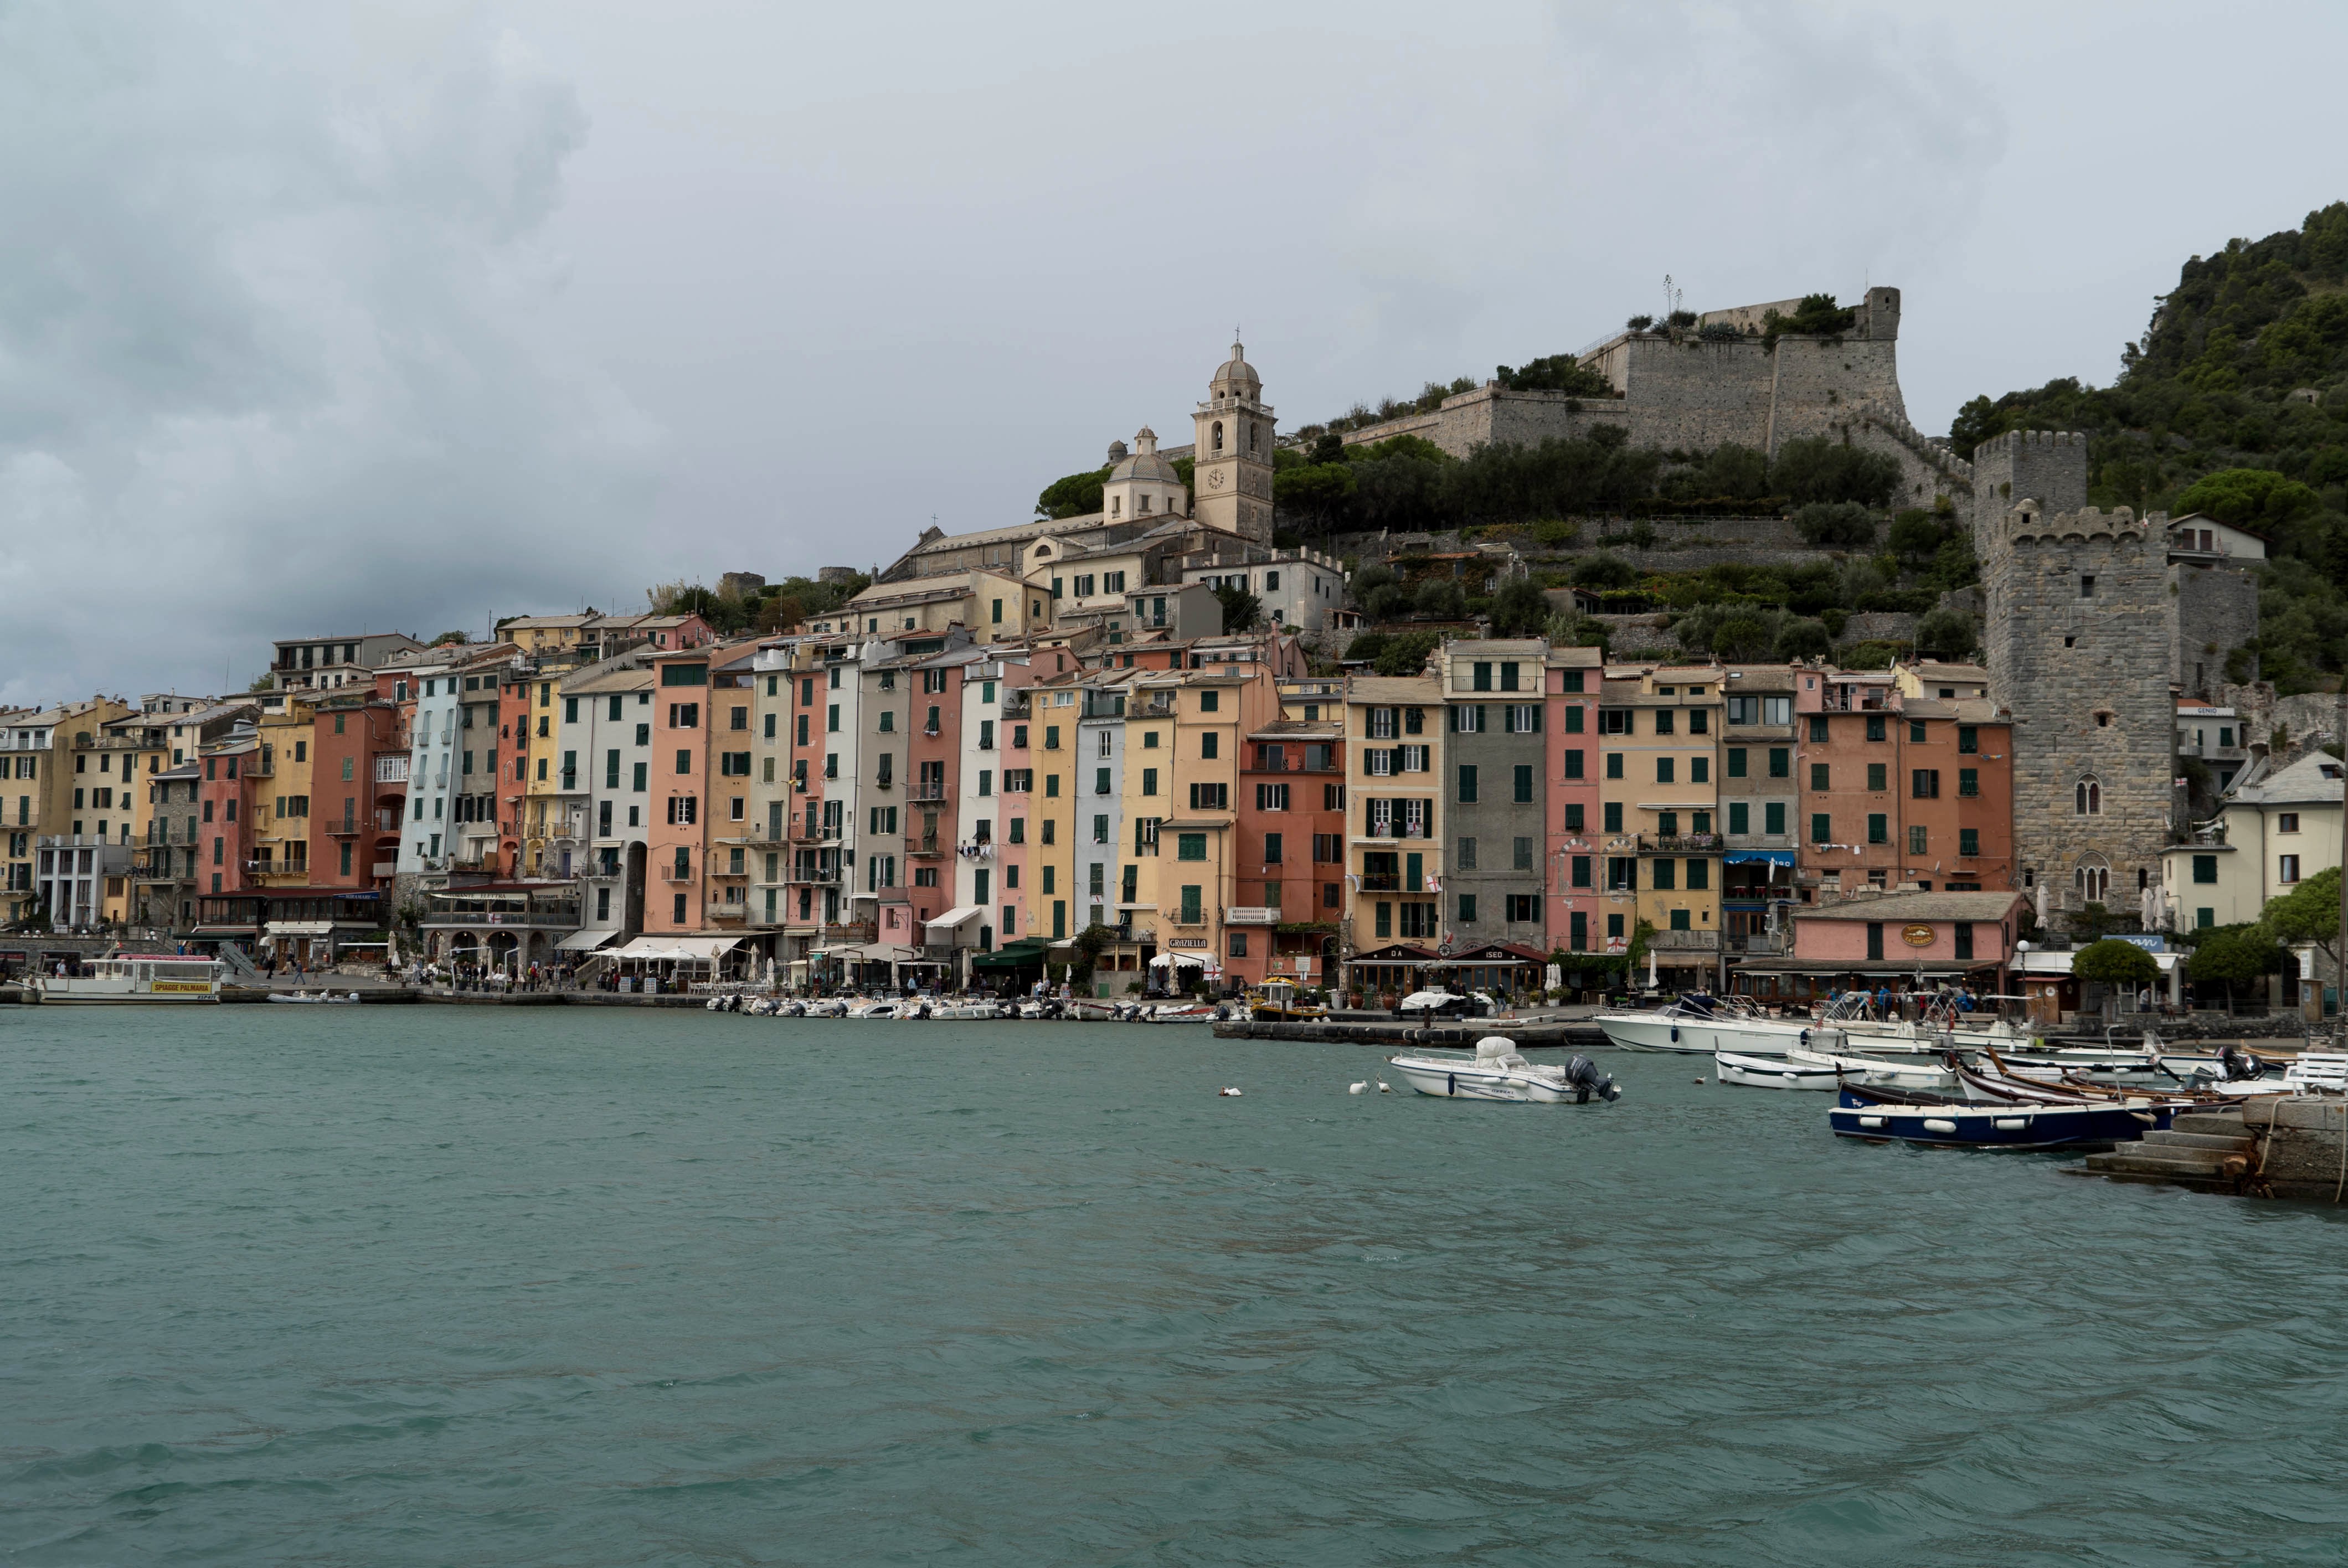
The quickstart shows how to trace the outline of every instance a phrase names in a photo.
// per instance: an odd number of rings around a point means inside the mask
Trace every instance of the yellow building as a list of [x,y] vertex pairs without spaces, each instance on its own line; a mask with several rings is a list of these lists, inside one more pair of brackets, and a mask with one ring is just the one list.
[[[127,797],[139,793],[136,781],[113,771],[117,754],[97,747],[105,725],[134,711],[119,699],[98,698],[10,717],[5,735],[0,735],[0,816],[4,816],[6,851],[5,884],[0,884],[0,907],[11,922],[34,916],[39,904],[35,866],[42,845],[91,847],[94,874],[112,880],[128,875],[129,819],[136,808]],[[78,924],[93,924],[100,916],[95,897]],[[67,923],[67,912],[51,912],[59,924]],[[108,771],[98,771],[102,756]]]
[[316,704],[304,696],[289,692],[282,694],[282,704],[263,709],[255,726],[260,748],[255,766],[269,781],[254,787],[255,820],[250,848],[254,862],[251,873],[259,886],[297,887],[310,886],[309,837],[311,826],[312,759]]
[[[1203,668],[1179,671],[1135,671],[1128,691],[1126,718],[1123,806],[1135,897],[1126,901],[1151,916],[1160,958],[1171,955],[1172,967],[1220,979],[1230,938],[1225,921],[1245,872],[1236,829],[1241,739],[1247,731],[1276,716],[1278,696],[1267,672]],[[1191,977],[1179,972],[1166,977],[1178,987]]]
[[1600,713],[1601,837],[1607,867],[1604,910],[1606,936],[1633,936],[1641,920],[1653,927],[1656,963],[1664,982],[1693,989],[1704,984],[1719,958],[1721,859],[1717,773],[1725,671],[1717,666],[1612,666],[1604,672]]
[[1360,677],[1352,682],[1344,698],[1347,790],[1346,857],[1347,916],[1340,949],[1348,988],[1370,997],[1405,994],[1430,978],[1425,960],[1441,942],[1443,695],[1437,678],[1424,675],[1401,678]]
[[[114,843],[134,845],[134,854],[148,842],[155,815],[152,778],[170,765],[169,725],[176,711],[152,711],[157,700],[149,698],[145,710],[106,722],[84,753],[94,760],[77,763],[87,778],[93,769],[98,779],[112,782],[88,787],[112,790],[109,804],[125,815],[122,821],[108,820],[108,835]],[[103,917],[109,923],[129,924],[140,914],[139,885],[133,869],[106,876],[101,896]],[[190,708],[204,705],[201,699],[165,700]]]
[[973,569],[871,586],[838,610],[816,619],[805,630],[813,635],[872,637],[945,631],[950,626],[962,625],[980,639],[1008,640],[1050,627],[1053,608],[1045,595],[1029,593],[1014,570]]

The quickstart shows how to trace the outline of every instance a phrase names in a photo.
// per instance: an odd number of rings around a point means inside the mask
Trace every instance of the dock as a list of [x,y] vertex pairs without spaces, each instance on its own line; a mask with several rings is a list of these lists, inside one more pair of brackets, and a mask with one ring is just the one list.
[[1565,1048],[1587,1050],[1609,1045],[1603,1031],[1587,1022],[1573,1020],[1468,1020],[1420,1026],[1389,1019],[1334,1018],[1304,1021],[1226,1020],[1212,1025],[1213,1034],[1219,1039],[1249,1039],[1384,1046],[1432,1046],[1468,1049],[1482,1039],[1499,1034],[1515,1041],[1520,1049]]
[[2176,1115],[2169,1129],[2147,1132],[2141,1141],[2088,1156],[2085,1166],[2073,1173],[2124,1181],[2178,1185],[2199,1191],[2255,1197],[2336,1202],[2348,1193],[2348,1102],[2334,1097],[2275,1097],[2254,1100],[2242,1106]]

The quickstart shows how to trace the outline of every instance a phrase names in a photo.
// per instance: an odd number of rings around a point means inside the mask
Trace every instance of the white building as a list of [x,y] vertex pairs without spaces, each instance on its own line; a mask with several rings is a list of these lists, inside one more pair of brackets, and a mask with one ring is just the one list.
[[1266,559],[1241,566],[1222,563],[1184,569],[1182,582],[1210,587],[1236,586],[1254,593],[1262,604],[1265,623],[1314,633],[1325,629],[1331,614],[1344,609],[1345,576],[1340,560],[1310,549],[1269,551]]
[[2318,751],[2268,776],[2260,764],[2221,800],[2218,817],[2201,826],[2195,842],[2170,846],[2163,856],[2163,883],[2172,901],[2172,928],[2227,926],[2257,920],[2270,898],[2291,892],[2305,878],[2341,864],[2343,764]]
[[[564,945],[572,949],[599,948],[623,932],[631,935],[641,928],[649,816],[654,687],[657,678],[647,651],[628,653],[570,673],[561,683],[566,706],[565,743],[579,753],[588,816],[586,865],[580,869],[582,932]],[[576,726],[568,719],[568,702],[578,703]]]

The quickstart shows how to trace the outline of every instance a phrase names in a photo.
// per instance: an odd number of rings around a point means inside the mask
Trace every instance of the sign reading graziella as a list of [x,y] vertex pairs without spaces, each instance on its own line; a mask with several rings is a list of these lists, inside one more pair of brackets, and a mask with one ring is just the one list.
[[1935,938],[1934,927],[1928,924],[1918,923],[1903,926],[1900,934],[1902,941],[1912,948],[1924,948],[1931,946]]
[[1209,945],[1206,938],[1176,938],[1169,940],[1166,946],[1176,948],[1204,948]]

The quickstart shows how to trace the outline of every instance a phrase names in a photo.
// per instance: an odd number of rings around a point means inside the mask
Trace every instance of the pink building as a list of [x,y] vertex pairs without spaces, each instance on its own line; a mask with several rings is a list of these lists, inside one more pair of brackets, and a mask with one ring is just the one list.
[[1793,910],[1793,953],[1783,958],[1749,958],[1738,970],[1737,989],[1766,998],[1803,998],[1836,990],[1889,986],[1895,991],[1967,982],[1981,992],[2000,991],[1999,975],[2012,963],[2024,898],[2018,891],[1948,891],[1873,894],[1861,887],[1855,895]]
[[1549,653],[1546,671],[1547,802],[1545,807],[1546,861],[1544,914],[1550,951],[1603,952],[1606,943],[1599,913],[1604,866],[1600,854],[1599,759],[1596,716],[1603,654],[1595,647],[1554,647]]

